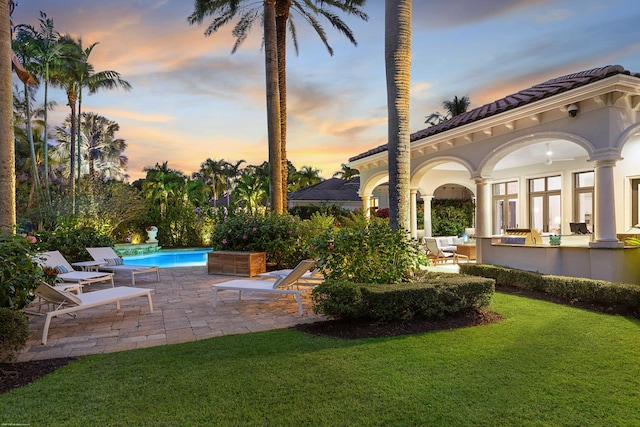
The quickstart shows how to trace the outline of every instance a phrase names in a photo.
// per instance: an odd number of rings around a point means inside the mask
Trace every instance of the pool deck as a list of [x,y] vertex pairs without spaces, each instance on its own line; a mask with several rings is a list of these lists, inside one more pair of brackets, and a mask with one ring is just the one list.
[[[297,324],[324,320],[324,317],[313,313],[311,306],[310,292],[303,292],[304,317],[299,316],[297,304],[291,296],[278,298],[273,295],[244,293],[242,302],[238,300],[238,293],[234,291],[219,292],[217,308],[212,307],[213,292],[211,284],[232,280],[239,277],[217,275],[208,275],[205,267],[160,268],[160,282],[156,282],[154,274],[136,276],[136,287],[153,289],[152,295],[154,311],[150,314],[145,297],[132,299],[121,302],[121,310],[117,311],[114,305],[107,305],[77,312],[76,318],[65,315],[52,319],[47,344],[40,344],[44,320],[43,316],[30,316],[29,325],[31,333],[26,346],[18,356],[17,361],[26,361],[107,353],[194,341],[220,336],[292,327]],[[130,275],[122,274],[115,277],[116,286],[130,286]],[[109,285],[96,284],[86,286],[85,292],[105,288]]]

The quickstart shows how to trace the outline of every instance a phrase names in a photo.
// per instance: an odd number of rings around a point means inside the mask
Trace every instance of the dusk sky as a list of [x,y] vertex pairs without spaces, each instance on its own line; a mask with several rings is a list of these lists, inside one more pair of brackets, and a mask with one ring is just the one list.
[[[56,31],[82,38],[84,47],[99,41],[89,59],[96,71],[116,70],[134,87],[130,92],[114,90],[83,97],[83,111],[97,113],[120,124],[118,137],[126,139],[130,181],[144,176],[143,168],[167,161],[170,167],[191,175],[205,159],[246,160],[248,164],[260,164],[268,158],[262,27],[258,24],[236,54],[230,54],[235,40],[231,34],[233,23],[207,38],[203,35],[206,25],[190,26],[186,19],[193,10],[193,2],[184,0],[81,0],[18,0],[12,22],[38,25],[39,10],[53,19]],[[631,71],[640,71],[640,0],[417,0],[413,2],[413,35],[411,132],[424,128],[425,115],[442,110],[441,101],[468,94],[473,108],[554,77],[610,64],[619,64]],[[297,57],[291,43],[288,47],[288,157],[298,169],[307,164],[320,169],[322,177],[329,178],[348,158],[387,142],[386,81],[384,63],[384,0],[369,0],[363,9],[369,16],[368,22],[343,16],[358,41],[357,48],[325,22],[333,57],[301,16],[294,14],[300,51]],[[51,125],[59,125],[69,113],[64,92],[54,88],[49,96],[59,104],[50,116]]]

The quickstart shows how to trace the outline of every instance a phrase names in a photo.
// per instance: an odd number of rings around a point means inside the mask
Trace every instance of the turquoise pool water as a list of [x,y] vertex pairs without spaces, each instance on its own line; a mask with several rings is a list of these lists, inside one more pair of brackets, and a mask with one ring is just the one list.
[[199,266],[206,266],[207,260],[207,253],[211,252],[211,248],[199,248],[195,249],[160,250],[160,251],[152,254],[131,256],[123,256],[124,264],[131,265],[151,265],[158,266],[162,268]]

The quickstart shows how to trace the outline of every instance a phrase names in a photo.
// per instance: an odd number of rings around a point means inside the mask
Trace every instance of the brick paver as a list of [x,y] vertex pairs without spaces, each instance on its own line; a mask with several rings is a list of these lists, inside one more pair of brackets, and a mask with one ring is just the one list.
[[[136,287],[153,289],[152,295],[154,312],[149,314],[146,298],[137,298],[121,302],[121,311],[116,311],[115,305],[102,306],[78,312],[75,318],[65,315],[52,319],[47,345],[41,345],[41,337],[44,320],[42,316],[30,316],[29,322],[31,333],[25,349],[18,355],[18,361],[24,361],[115,352],[199,340],[218,336],[290,327],[300,323],[314,322],[325,318],[312,312],[310,301],[310,291],[303,294],[304,317],[299,317],[297,305],[291,296],[277,298],[275,295],[243,293],[243,300],[238,302],[238,293],[233,291],[219,292],[217,308],[212,307],[213,291],[210,284],[231,280],[236,277],[217,275],[208,275],[204,266],[183,268],[163,268],[160,272],[160,282],[155,282],[155,275],[140,275],[136,277]],[[130,275],[116,275],[116,286],[130,286]],[[106,288],[104,284],[85,286],[85,292]]]

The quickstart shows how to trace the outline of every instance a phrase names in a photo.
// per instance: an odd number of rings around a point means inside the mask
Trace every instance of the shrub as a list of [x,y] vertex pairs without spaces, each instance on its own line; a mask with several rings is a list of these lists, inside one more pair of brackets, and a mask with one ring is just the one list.
[[332,318],[353,319],[363,318],[377,321],[410,320],[416,318],[438,318],[471,310],[488,307],[494,291],[494,280],[456,274],[442,274],[419,272],[416,280],[410,283],[394,284],[355,284],[344,281],[326,281],[315,288],[312,293],[312,298],[314,311]]
[[273,263],[278,268],[295,266],[300,260],[309,258],[309,234],[317,230],[313,221],[305,222],[296,217],[289,215],[281,215],[268,213],[258,214],[232,213],[228,215],[214,226],[212,234],[212,246],[214,250],[245,251],[257,251],[266,252],[268,262]]
[[7,307],[16,310],[21,309],[30,303],[33,299],[32,293],[38,285],[43,274],[41,267],[34,260],[34,243],[22,236],[5,233],[0,235],[0,307]]
[[548,293],[565,299],[609,306],[614,305],[631,308],[637,311],[640,307],[640,286],[633,284],[623,284],[594,279],[547,275],[543,275],[539,273],[486,264],[461,264],[461,273],[491,278],[495,279],[497,286],[509,286]]
[[60,226],[53,231],[45,230],[41,231],[36,234],[38,240],[37,245],[37,250],[41,252],[57,250],[70,262],[84,261],[92,259],[86,250],[86,247],[95,247],[112,246],[114,242],[109,236],[100,233],[92,227],[70,227]]
[[8,362],[13,360],[17,352],[21,350],[25,345],[29,336],[29,332],[28,321],[25,315],[12,309],[4,307],[0,307],[0,362]]
[[409,240],[406,231],[391,229],[384,221],[372,221],[368,224],[356,222],[352,225],[339,228],[320,235],[312,240],[313,252],[319,259],[318,263],[326,279],[337,281],[350,281],[356,283],[394,283],[409,279],[418,266],[419,260],[416,242]]
[[441,200],[435,199],[432,202],[432,232],[434,236],[445,236],[452,235],[457,236],[461,235],[466,227],[471,227],[475,209],[475,204],[470,200],[453,200],[445,199]]

